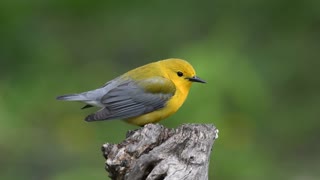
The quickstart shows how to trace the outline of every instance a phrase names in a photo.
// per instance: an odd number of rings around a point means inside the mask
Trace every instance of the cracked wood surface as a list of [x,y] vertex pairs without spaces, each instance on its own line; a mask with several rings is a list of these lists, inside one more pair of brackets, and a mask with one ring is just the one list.
[[122,142],[118,144],[105,143],[102,147],[103,154],[106,159],[106,169],[109,173],[109,177],[114,180],[141,180],[145,179],[150,180],[207,180],[210,155],[212,150],[214,141],[218,138],[218,130],[213,125],[205,124],[186,124],[181,126],[176,129],[170,129],[158,124],[147,124],[144,127],[127,133],[127,138]]

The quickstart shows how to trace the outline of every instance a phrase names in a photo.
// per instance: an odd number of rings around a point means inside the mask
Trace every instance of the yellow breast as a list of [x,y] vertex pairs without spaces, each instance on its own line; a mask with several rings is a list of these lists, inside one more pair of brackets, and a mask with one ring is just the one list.
[[159,121],[168,117],[176,112],[181,106],[184,102],[188,94],[188,91],[181,91],[181,89],[177,88],[175,95],[168,101],[164,107],[160,109],[146,114],[131,118],[125,120],[128,122],[128,123],[136,125],[142,126],[149,123],[155,123]]

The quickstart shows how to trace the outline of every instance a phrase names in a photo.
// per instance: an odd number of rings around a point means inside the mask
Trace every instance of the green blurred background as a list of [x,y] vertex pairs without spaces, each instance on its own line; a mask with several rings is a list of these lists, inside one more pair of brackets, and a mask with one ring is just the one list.
[[214,123],[220,130],[219,138],[215,144],[210,164],[210,179],[230,180],[259,179],[304,179],[311,180],[320,178],[320,123],[319,119],[320,111],[319,55],[320,49],[320,1],[314,0],[299,1],[259,0],[244,0],[240,2],[229,0],[203,1],[120,1],[36,0],[22,1],[16,0],[1,0],[0,6],[0,179],[25,180],[108,179],[104,167],[104,159],[99,149],[104,142],[117,143],[124,139],[126,131],[137,128],[119,121],[88,123],[83,120],[86,115],[97,109],[80,110],[82,104],[56,101],[55,96],[67,93],[80,92],[96,88],[117,76],[131,69],[149,62],[172,57],[186,58],[196,68],[198,76],[206,80],[208,84],[194,84],[187,100],[178,113],[160,123],[173,128],[185,123]]

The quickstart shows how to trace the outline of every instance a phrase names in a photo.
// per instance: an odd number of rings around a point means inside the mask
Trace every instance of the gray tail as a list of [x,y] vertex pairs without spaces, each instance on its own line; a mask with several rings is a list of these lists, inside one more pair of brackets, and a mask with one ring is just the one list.
[[59,96],[55,99],[59,100],[70,101],[82,101],[89,100],[82,94],[69,94],[65,95]]

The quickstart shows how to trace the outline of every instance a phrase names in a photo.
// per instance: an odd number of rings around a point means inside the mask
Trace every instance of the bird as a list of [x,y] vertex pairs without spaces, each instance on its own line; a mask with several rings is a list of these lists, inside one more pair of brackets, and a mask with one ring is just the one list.
[[177,112],[187,98],[192,82],[207,83],[197,76],[193,67],[190,63],[185,60],[176,58],[171,58],[150,63],[131,70],[109,81],[99,88],[85,92],[58,96],[56,100],[73,101],[78,101],[83,102],[86,104],[82,109],[88,108],[94,106],[102,108],[94,113],[89,115],[84,119],[88,122],[107,120],[120,119],[134,125],[143,126],[149,123],[156,123],[164,119]]

